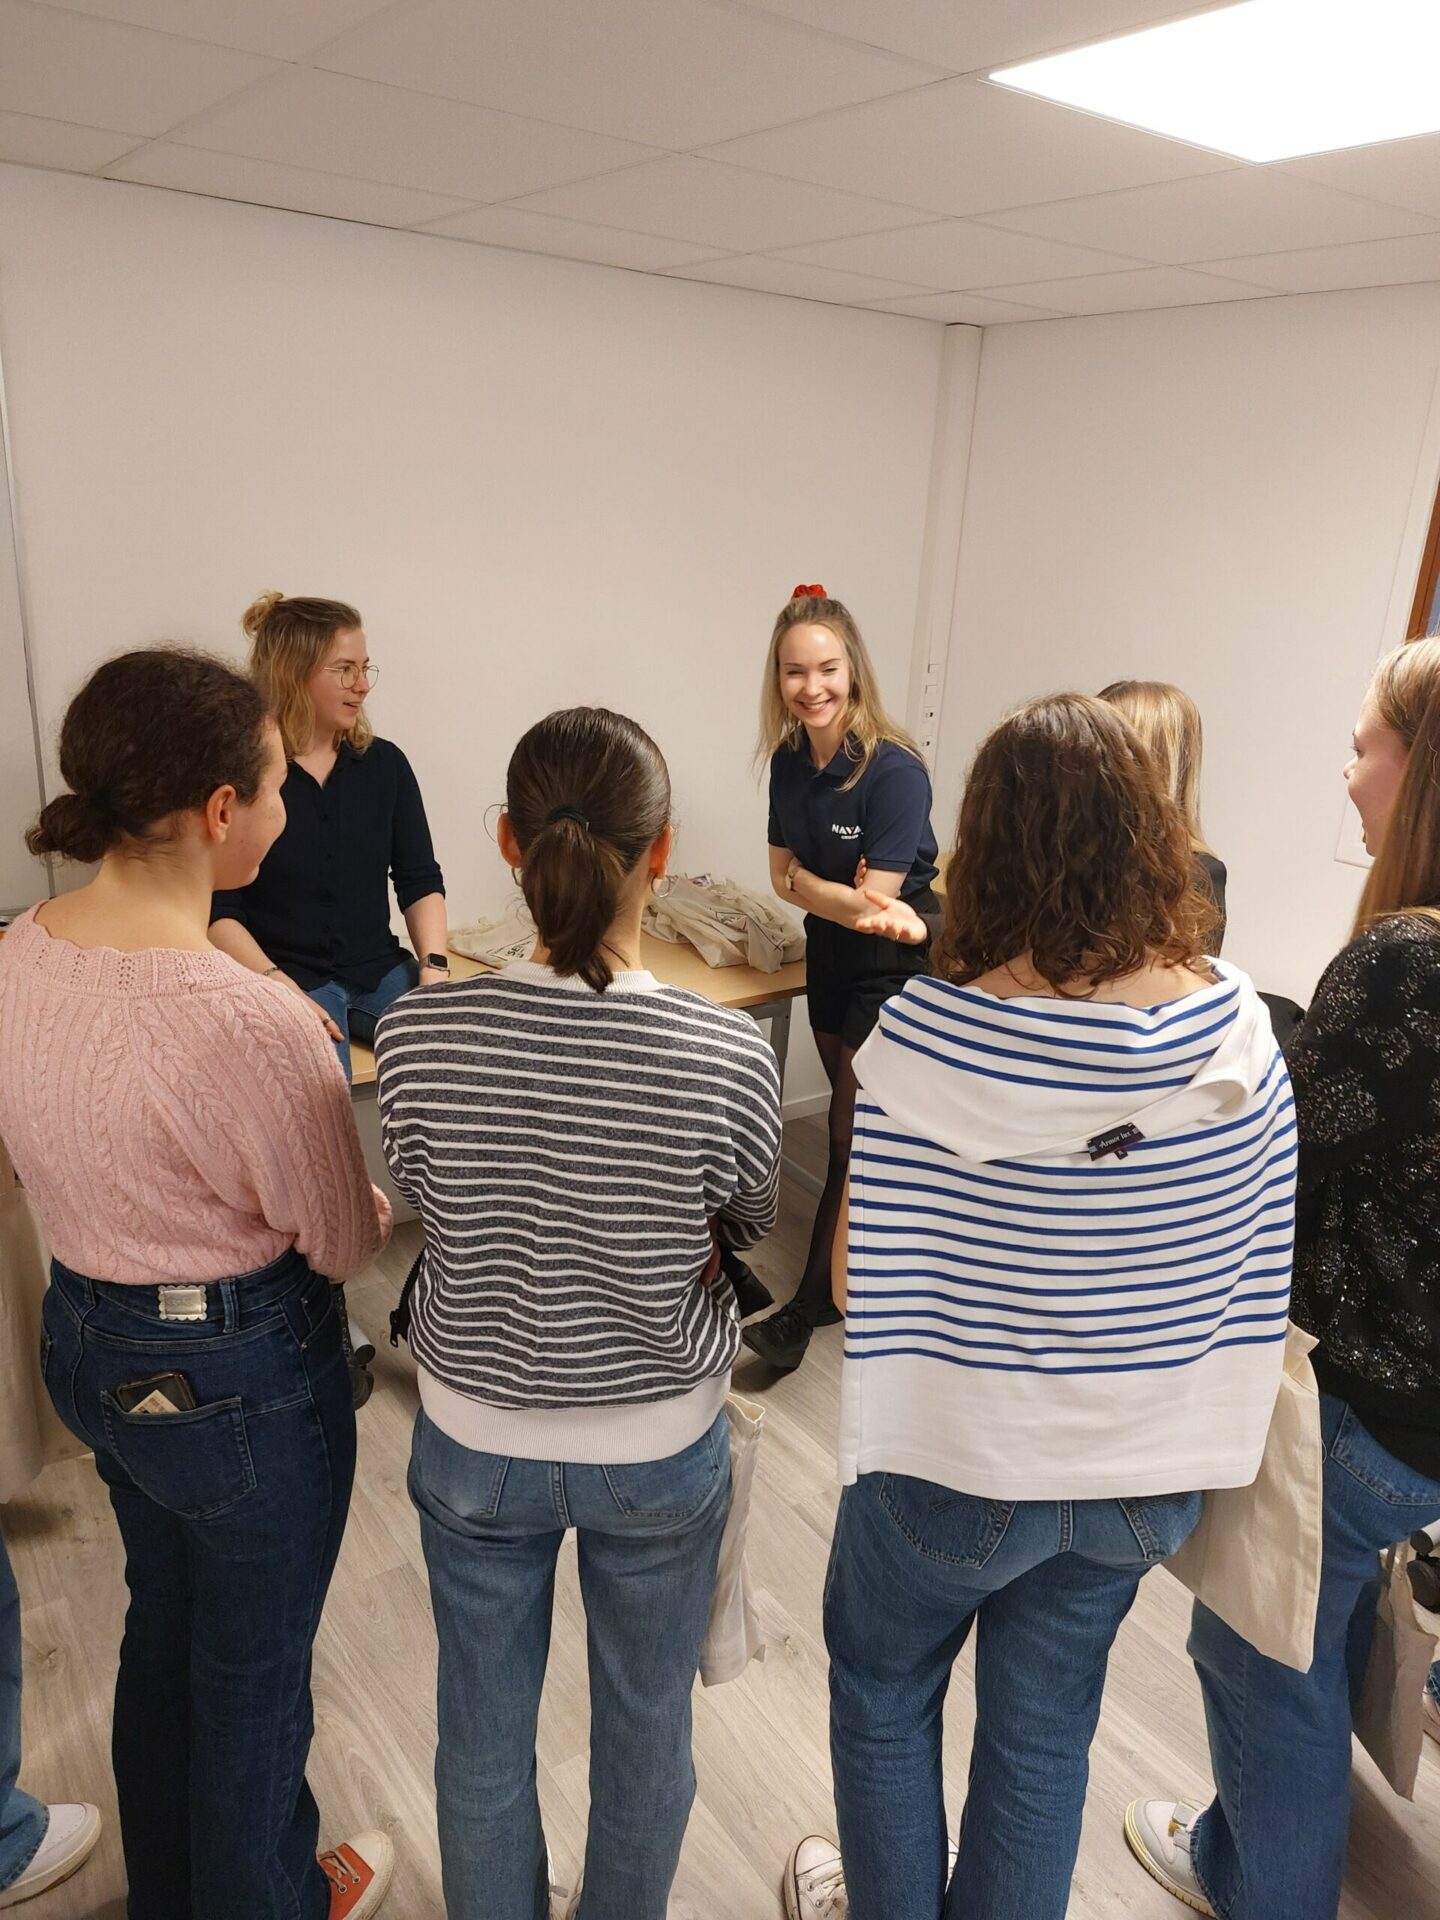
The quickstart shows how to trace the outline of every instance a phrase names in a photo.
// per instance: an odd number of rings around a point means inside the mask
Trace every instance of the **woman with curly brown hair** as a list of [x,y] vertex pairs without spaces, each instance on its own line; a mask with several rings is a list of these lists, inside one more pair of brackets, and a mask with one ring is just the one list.
[[[839,1841],[802,1840],[785,1875],[790,1920],[818,1920],[844,1881],[853,1920],[1063,1920],[1110,1647],[1146,1570],[1176,1550],[1200,1516],[1200,1489],[1249,1485],[1259,1465],[1283,1363],[1293,1218],[1294,1136],[1288,1080],[1263,1007],[1243,973],[1205,957],[1214,909],[1198,890],[1185,823],[1128,723],[1100,700],[1064,694],[1032,703],[1008,717],[979,749],[962,805],[933,977],[916,977],[880,1009],[877,1029],[856,1055],[857,1129],[833,1277],[847,1316],[840,1442],[841,1498],[824,1603]],[[942,1708],[952,1666],[975,1628],[977,1714],[968,1800],[953,1868],[948,1866],[941,1770]],[[875,918],[901,939],[923,930],[901,902],[877,905]]]

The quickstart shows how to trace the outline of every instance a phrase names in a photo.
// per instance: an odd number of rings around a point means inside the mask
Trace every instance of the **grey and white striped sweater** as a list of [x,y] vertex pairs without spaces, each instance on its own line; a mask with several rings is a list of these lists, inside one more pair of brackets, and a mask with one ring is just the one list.
[[742,1249],[762,1237],[775,1222],[780,1141],[779,1084],[773,1053],[749,1017],[657,982],[648,972],[619,973],[604,995],[528,961],[494,974],[411,992],[385,1012],[376,1035],[382,1141],[391,1173],[425,1225],[426,1252],[412,1302],[411,1347],[422,1366],[448,1389],[498,1408],[545,1410],[613,1407],[666,1400],[728,1373],[738,1347],[738,1326],[728,1283],[704,1284],[712,1217],[725,1244]]

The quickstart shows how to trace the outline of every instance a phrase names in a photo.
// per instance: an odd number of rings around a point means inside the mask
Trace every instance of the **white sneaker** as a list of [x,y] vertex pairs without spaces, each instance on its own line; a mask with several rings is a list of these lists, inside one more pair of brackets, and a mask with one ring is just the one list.
[[102,1830],[99,1809],[87,1803],[61,1803],[48,1806],[49,1820],[45,1835],[36,1854],[20,1877],[0,1892],[0,1908],[12,1906],[48,1890],[62,1882],[79,1869],[95,1848]]
[[827,1837],[812,1835],[802,1839],[793,1850],[786,1867],[782,1889],[787,1920],[848,1920],[848,1901],[838,1843]]
[[1426,1687],[1423,1702],[1422,1724],[1425,1732],[1433,1739],[1440,1743],[1440,1703]]
[[1167,1892],[1195,1911],[1214,1920],[1214,1910],[1199,1885],[1190,1856],[1192,1832],[1200,1811],[1189,1804],[1155,1800],[1133,1801],[1126,1811],[1124,1821],[1125,1837],[1131,1851],[1142,1866]]

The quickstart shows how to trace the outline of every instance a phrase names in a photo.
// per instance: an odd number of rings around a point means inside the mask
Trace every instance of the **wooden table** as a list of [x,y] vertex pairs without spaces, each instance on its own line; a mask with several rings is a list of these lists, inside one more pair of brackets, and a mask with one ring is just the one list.
[[[806,970],[804,961],[793,962],[769,974],[747,967],[711,968],[692,946],[667,942],[641,934],[641,963],[663,984],[691,990],[720,1006],[744,1010],[757,1021],[767,1021],[783,1088],[793,1001],[805,993]],[[353,1088],[359,1097],[373,1096],[376,1076],[373,1050],[351,1041]],[[466,979],[493,969],[451,950],[451,979]]]

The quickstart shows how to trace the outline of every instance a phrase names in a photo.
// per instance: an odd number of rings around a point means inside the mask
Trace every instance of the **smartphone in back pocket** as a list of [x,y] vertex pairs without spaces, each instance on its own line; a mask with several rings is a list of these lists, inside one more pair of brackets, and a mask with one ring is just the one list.
[[192,1389],[183,1375],[174,1371],[119,1385],[112,1396],[120,1410],[127,1413],[160,1414],[194,1410],[197,1405]]

